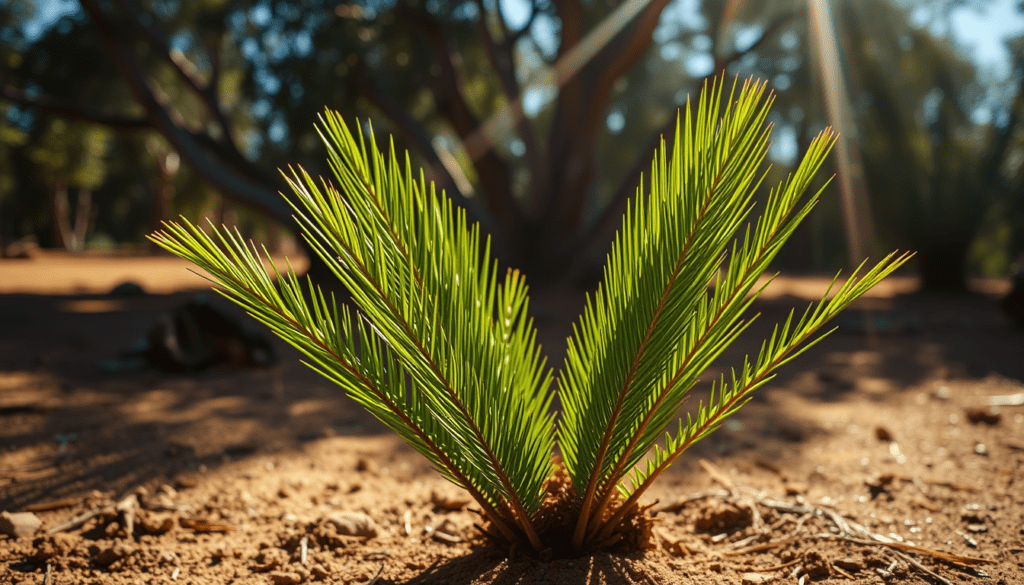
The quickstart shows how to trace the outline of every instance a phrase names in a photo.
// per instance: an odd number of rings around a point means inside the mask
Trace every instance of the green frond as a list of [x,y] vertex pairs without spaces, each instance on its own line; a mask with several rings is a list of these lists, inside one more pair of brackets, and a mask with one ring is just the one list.
[[773,377],[775,371],[820,341],[835,329],[816,335],[823,326],[851,303],[902,265],[911,256],[891,254],[861,276],[862,264],[831,298],[830,296],[839,275],[820,301],[809,306],[794,325],[792,311],[785,321],[775,327],[771,336],[763,342],[756,360],[752,364],[748,355],[738,373],[734,370],[727,384],[724,376],[712,387],[708,403],[700,403],[695,419],[688,415],[685,425],[681,420],[676,434],[666,434],[663,447],[655,445],[654,453],[643,468],[634,468],[630,476],[630,487],[619,485],[623,497],[630,497],[646,488],[652,480],[688,448],[718,428],[721,423],[748,401],[753,391],[762,386]]
[[436,468],[457,484],[468,483],[453,463],[460,455],[450,450],[456,443],[439,430],[422,403],[408,385],[401,367],[386,348],[368,332],[366,323],[307,282],[305,286],[290,267],[283,274],[252,245],[246,245],[238,233],[211,227],[212,235],[184,219],[182,224],[166,224],[166,231],[158,231],[151,239],[165,249],[192,262],[207,272],[217,286],[215,290],[244,309],[251,315],[305,355],[309,365],[346,390],[349,395],[431,461]]
[[[652,163],[650,195],[645,198],[642,189],[629,209],[609,255],[602,286],[588,302],[582,320],[574,330],[558,391],[565,410],[560,426],[560,444],[578,496],[587,499],[606,490],[624,472],[628,446],[653,403],[651,397],[665,377],[687,331],[691,331],[701,305],[706,313],[717,308],[705,302],[707,288],[715,281],[734,236],[752,205],[752,195],[764,176],[758,169],[766,154],[769,131],[764,124],[772,98],[764,99],[765,85],[747,81],[736,96],[735,85],[722,110],[722,83],[715,83],[702,94],[695,117],[689,102],[678,123],[671,159],[663,144]],[[715,333],[731,330],[729,322]]]
[[372,134],[353,134],[337,115],[328,111],[322,118],[322,132],[338,187],[314,179],[302,169],[293,169],[286,177],[299,201],[292,204],[309,244],[349,291],[360,313],[352,314],[310,286],[306,302],[300,282],[290,271],[282,276],[278,292],[258,253],[245,245],[237,234],[215,230],[212,237],[189,223],[171,226],[153,237],[158,244],[206,269],[222,292],[310,358],[310,365],[335,382],[431,461],[447,478],[466,488],[501,518],[511,518],[535,541],[529,521],[542,502],[544,484],[550,474],[554,437],[550,387],[551,377],[536,343],[536,333],[528,314],[526,280],[515,271],[501,277],[477,226],[469,224],[465,213],[427,184],[421,172],[414,178],[407,156],[402,166],[393,145],[386,155],[378,150]]
[[[675,445],[702,437],[716,426],[689,425],[663,448],[656,445],[701,374],[750,324],[742,316],[761,291],[753,288],[779,250],[816,203],[821,192],[803,196],[835,140],[828,130],[813,140],[796,171],[768,194],[763,216],[743,228],[762,175],[758,170],[765,156],[769,131],[764,122],[773,98],[764,98],[764,85],[749,82],[727,97],[721,114],[722,84],[714,84],[702,94],[695,116],[689,103],[678,124],[671,156],[663,144],[652,163],[650,194],[645,199],[642,185],[609,254],[603,284],[588,302],[582,320],[574,329],[558,391],[565,411],[559,427],[559,440],[583,513],[574,538],[577,546],[584,540],[590,520],[600,516],[617,486],[630,496],[631,492],[619,484],[631,473],[641,486],[646,472],[633,469],[654,447],[654,469],[677,456]],[[784,327],[779,338],[769,340],[767,356],[775,356],[779,346],[792,353],[789,343],[811,334],[825,322],[817,314],[800,322],[795,333]],[[829,316],[876,282],[874,270],[865,277],[866,287],[845,288],[824,314]],[[729,408],[704,412],[715,422],[735,411],[728,391],[720,397]],[[745,369],[738,375],[741,387],[749,372]]]
[[393,145],[386,154],[378,150],[372,133],[355,135],[335,113],[327,112],[322,118],[322,133],[339,188],[319,183],[299,168],[286,177],[299,198],[295,210],[312,247],[340,279],[373,329],[409,375],[437,423],[445,427],[470,464],[464,471],[497,507],[509,506],[515,515],[533,515],[542,500],[544,483],[550,474],[554,437],[549,388],[551,379],[535,341],[535,331],[527,313],[527,289],[521,275],[511,271],[501,279],[477,225],[470,225],[465,213],[427,184],[421,173],[414,178],[407,155],[401,165]]

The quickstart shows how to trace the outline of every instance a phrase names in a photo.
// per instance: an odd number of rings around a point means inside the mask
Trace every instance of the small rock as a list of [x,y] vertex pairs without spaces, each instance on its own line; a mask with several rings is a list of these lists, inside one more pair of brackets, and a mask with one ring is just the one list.
[[875,427],[875,434],[876,438],[880,441],[889,442],[893,440],[893,435],[886,427],[880,426]]
[[326,580],[331,576],[331,572],[329,571],[321,565],[318,564],[313,566],[310,570],[312,576],[317,580]]
[[112,545],[102,547],[98,547],[92,558],[93,562],[98,565],[106,567],[134,553],[135,548],[123,542],[117,542]]
[[373,519],[365,514],[349,512],[332,514],[325,519],[335,527],[337,533],[341,535],[355,536],[372,538],[377,536],[378,532],[377,526]]
[[762,585],[770,583],[774,581],[776,577],[772,574],[760,573],[742,573],[742,585]]
[[452,493],[432,491],[431,496],[431,501],[434,506],[441,510],[454,511],[460,510],[470,503],[470,498],[463,495],[457,495]]
[[968,531],[974,533],[984,533],[988,531],[988,527],[983,524],[970,524],[966,527]]
[[974,452],[979,455],[984,456],[988,456],[988,452],[987,448],[985,444],[980,442],[975,445]]
[[12,538],[30,537],[34,535],[43,523],[31,512],[11,513],[5,511],[0,513],[0,533]]
[[146,513],[139,516],[139,524],[146,533],[158,535],[167,533],[172,530],[175,524],[174,518],[171,514],[161,513]]
[[302,578],[298,573],[279,571],[274,571],[269,573],[270,578],[276,585],[297,585],[302,582]]

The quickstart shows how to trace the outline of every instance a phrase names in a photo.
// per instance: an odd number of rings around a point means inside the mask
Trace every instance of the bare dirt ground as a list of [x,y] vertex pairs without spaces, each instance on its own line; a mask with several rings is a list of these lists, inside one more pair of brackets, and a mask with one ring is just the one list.
[[[218,368],[200,374],[172,375],[154,371],[106,374],[101,366],[145,334],[158,315],[179,306],[204,287],[182,262],[164,257],[69,257],[46,254],[30,260],[0,260],[0,511],[32,511],[43,523],[34,536],[0,539],[0,583],[92,584],[137,583],[643,583],[959,583],[1002,585],[1024,583],[1024,333],[1008,326],[994,304],[1003,283],[981,283],[975,295],[947,297],[906,294],[915,286],[908,278],[889,281],[839,324],[844,328],[800,358],[719,431],[682,458],[649,494],[659,521],[652,551],[545,561],[491,548],[475,534],[473,506],[409,448],[328,383],[300,364],[296,353],[278,344],[280,363],[269,369]],[[723,365],[735,364],[786,311],[820,293],[827,279],[783,277],[755,307],[763,313],[742,345],[730,349]],[[556,290],[534,297],[546,351],[559,363],[569,324],[579,308],[578,295]],[[151,293],[140,298],[115,298],[104,294],[123,280],[133,280]],[[360,526],[361,513],[373,519],[373,526]]]

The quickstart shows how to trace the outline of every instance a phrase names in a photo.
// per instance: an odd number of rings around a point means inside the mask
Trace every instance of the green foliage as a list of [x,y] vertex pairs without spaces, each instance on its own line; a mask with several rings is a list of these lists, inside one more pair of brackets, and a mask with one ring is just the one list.
[[[379,151],[372,134],[354,133],[336,113],[326,112],[320,125],[337,185],[315,179],[300,168],[286,175],[298,198],[294,208],[311,246],[350,292],[357,310],[351,311],[293,273],[266,266],[267,254],[226,228],[208,233],[187,221],[152,236],[158,244],[206,269],[221,291],[305,354],[311,366],[336,383],[432,462],[449,480],[469,491],[497,531],[508,541],[525,541],[538,551],[550,545],[540,530],[556,435],[551,408],[551,374],[544,364],[528,312],[525,279],[514,270],[501,277],[481,231],[391,148]],[[770,192],[763,217],[747,223],[771,131],[764,123],[771,103],[763,84],[748,82],[724,97],[722,84],[713,84],[701,97],[695,111],[687,104],[671,153],[663,146],[653,160],[649,194],[641,186],[609,256],[603,284],[590,300],[572,339],[558,385],[563,412],[556,434],[572,484],[571,508],[579,512],[572,544],[577,551],[593,550],[610,541],[649,484],[690,445],[712,432],[780,367],[816,341],[815,333],[837,313],[904,262],[907,256],[890,256],[866,272],[856,271],[837,291],[776,328],[759,353],[715,385],[710,401],[657,444],[700,375],[751,322],[743,316],[761,289],[755,285],[775,254],[819,199],[801,197],[835,139],[827,132],[817,138],[794,174]],[[644,468],[635,467],[651,448],[655,455]]]

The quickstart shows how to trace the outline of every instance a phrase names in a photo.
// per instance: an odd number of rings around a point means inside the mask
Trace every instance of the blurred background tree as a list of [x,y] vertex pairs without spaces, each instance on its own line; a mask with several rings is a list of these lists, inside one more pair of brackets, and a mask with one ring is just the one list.
[[[675,109],[714,72],[767,78],[777,93],[776,141],[769,156],[782,168],[827,124],[815,47],[808,32],[808,0],[763,3],[738,0],[366,0],[344,3],[322,0],[195,0],[10,0],[0,12],[0,240],[33,235],[45,246],[102,247],[140,241],[158,220],[182,212],[240,223],[247,234],[287,246],[291,211],[276,193],[284,187],[274,169],[297,163],[322,173],[323,152],[312,124],[324,106],[373,121],[376,131],[392,133],[448,192],[491,232],[503,261],[526,270],[536,284],[582,275],[602,254],[660,136],[671,139]],[[1004,275],[1014,255],[1024,249],[1022,197],[1023,35],[1008,40],[1013,58],[998,76],[972,60],[953,34],[953,14],[995,8],[982,0],[832,0],[836,30],[867,189],[882,249],[897,245],[920,250],[919,265],[925,287],[961,288],[968,270]],[[789,269],[827,269],[846,262],[838,201],[832,196],[814,215],[780,263]],[[1023,22],[1024,8],[999,0],[1008,17]]]

